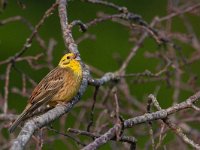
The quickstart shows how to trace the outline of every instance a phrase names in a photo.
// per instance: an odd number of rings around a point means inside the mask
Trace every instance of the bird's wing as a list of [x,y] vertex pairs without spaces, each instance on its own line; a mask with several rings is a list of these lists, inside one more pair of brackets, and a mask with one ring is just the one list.
[[64,79],[66,75],[66,70],[61,68],[59,68],[57,67],[46,75],[36,87],[33,91],[29,100],[29,103],[33,104],[33,105],[37,103],[40,104],[40,103],[43,104],[49,102],[58,91],[62,88],[64,83]]
[[20,123],[22,121],[26,118],[27,115],[31,115],[35,110],[44,104],[49,102],[53,97],[60,89],[63,86],[64,82],[64,78],[66,74],[66,70],[59,68],[55,68],[55,69],[48,73],[41,81],[36,87],[33,91],[28,104],[24,111],[22,112],[9,129],[10,133],[14,131],[15,129]]

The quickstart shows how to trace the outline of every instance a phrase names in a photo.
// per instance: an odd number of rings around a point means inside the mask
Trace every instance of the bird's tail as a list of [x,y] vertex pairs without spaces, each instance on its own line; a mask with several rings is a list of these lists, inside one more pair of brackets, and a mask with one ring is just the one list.
[[14,122],[9,129],[8,129],[11,134],[16,128],[26,117],[29,113],[29,109],[31,108],[31,105],[27,105],[27,107],[25,109]]

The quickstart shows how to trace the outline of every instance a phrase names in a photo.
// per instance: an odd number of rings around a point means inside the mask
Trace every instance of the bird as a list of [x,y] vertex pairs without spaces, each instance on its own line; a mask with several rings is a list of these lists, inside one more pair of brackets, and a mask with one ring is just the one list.
[[77,94],[81,84],[83,76],[81,63],[78,54],[72,53],[66,53],[61,59],[57,67],[56,67],[47,74],[39,83],[34,89],[28,101],[28,103],[24,110],[14,122],[9,129],[9,133],[15,132],[14,131],[20,123],[25,121],[25,120],[29,119],[28,115],[29,116],[33,115],[34,112],[42,106],[47,106],[54,107],[58,104],[66,103],[68,102]]

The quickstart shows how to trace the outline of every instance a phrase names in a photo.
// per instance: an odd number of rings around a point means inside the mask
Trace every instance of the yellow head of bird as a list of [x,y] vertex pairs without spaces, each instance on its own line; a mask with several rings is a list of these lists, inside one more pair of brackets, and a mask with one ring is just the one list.
[[79,61],[80,59],[77,54],[72,53],[68,53],[64,55],[61,59],[59,63],[59,67],[64,68],[70,68],[75,72],[79,74],[80,74],[81,70],[82,72],[81,66]]
[[59,63],[59,65],[62,69],[63,68],[69,67],[69,66],[71,62],[72,61],[76,59],[77,55],[73,53],[68,53],[64,55],[61,59]]

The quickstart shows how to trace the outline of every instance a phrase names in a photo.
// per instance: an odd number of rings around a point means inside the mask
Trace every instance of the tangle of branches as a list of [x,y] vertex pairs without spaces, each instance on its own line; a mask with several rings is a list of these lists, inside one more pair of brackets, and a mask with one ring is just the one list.
[[[0,65],[1,71],[0,78],[2,82],[0,97],[0,121],[0,128],[1,132],[0,139],[1,149],[21,150],[21,149],[34,147],[36,149],[41,149],[48,144],[60,139],[70,149],[76,149],[91,150],[96,149],[104,145],[112,149],[119,147],[119,149],[154,149],[185,149],[189,148],[200,149],[200,136],[199,125],[195,127],[194,123],[200,121],[200,109],[198,105],[200,94],[198,83],[197,72],[193,71],[192,65],[199,62],[200,58],[200,42],[193,23],[188,19],[188,15],[196,16],[199,20],[200,8],[200,3],[194,0],[190,1],[181,0],[177,1],[167,0],[167,15],[159,17],[157,13],[149,24],[140,15],[130,11],[128,8],[103,0],[83,0],[84,5],[92,4],[111,9],[115,12],[111,14],[100,12],[88,22],[84,22],[80,20],[69,21],[70,13],[77,13],[68,10],[70,3],[66,0],[56,0],[45,12],[35,26],[23,16],[14,16],[0,20],[0,28],[14,22],[20,21],[30,29],[31,33],[16,54],[12,55],[5,59],[0,61]],[[27,62],[30,70],[37,71],[45,68],[52,69],[55,49],[57,42],[54,38],[49,38],[48,45],[45,39],[40,35],[40,29],[56,10],[58,13],[58,17],[65,47],[64,52],[80,53],[80,56],[87,51],[79,51],[78,46],[83,40],[96,40],[95,35],[90,33],[89,29],[107,21],[111,21],[124,27],[130,32],[130,38],[126,40],[133,45],[124,59],[117,54],[113,60],[118,62],[119,66],[116,71],[105,72],[96,67],[91,63],[86,64],[87,60],[82,60],[83,76],[83,80],[78,93],[70,102],[65,105],[58,105],[54,108],[37,117],[33,117],[24,122],[18,129],[20,133],[8,134],[7,129],[12,121],[16,119],[17,115],[16,111],[10,109],[9,103],[11,94],[16,94],[22,98],[28,99],[32,90],[37,84],[34,78],[29,76],[22,68],[18,67],[18,63]],[[142,51],[144,58],[140,59],[153,59],[157,61],[157,64],[140,72],[128,72],[128,67],[131,67],[131,62],[143,48],[147,39],[152,39],[158,48],[153,52],[148,50]],[[156,84],[155,88],[147,93],[145,92],[142,97],[136,97],[132,91],[135,85],[148,86],[148,84]],[[179,20],[186,29],[186,33],[174,32],[172,28],[175,18]],[[29,54],[28,52],[33,44],[38,44],[42,50],[34,55]],[[12,77],[13,72],[17,72],[21,79],[21,84],[16,86],[13,82]],[[76,26],[80,27],[81,36],[75,40],[73,36],[72,29]],[[86,93],[89,86],[94,88],[94,94],[85,100],[82,96]],[[167,96],[158,96],[161,89],[161,84],[167,87],[172,91],[162,94]],[[66,128],[70,118],[63,114],[68,114],[68,116],[73,116],[76,121],[68,128]],[[59,129],[55,128],[50,124],[59,118]],[[7,1],[1,0],[3,12],[6,13],[6,7]],[[188,48],[187,50],[188,56],[184,53],[183,48],[186,44]],[[181,99],[183,93],[190,93],[187,98]],[[170,105],[162,106],[165,101],[171,101]],[[26,7],[20,0],[18,2],[20,6]],[[143,145],[139,144],[143,136]],[[20,100],[16,100],[16,106]],[[6,129],[6,133],[2,132]]]

